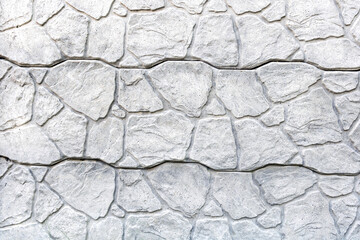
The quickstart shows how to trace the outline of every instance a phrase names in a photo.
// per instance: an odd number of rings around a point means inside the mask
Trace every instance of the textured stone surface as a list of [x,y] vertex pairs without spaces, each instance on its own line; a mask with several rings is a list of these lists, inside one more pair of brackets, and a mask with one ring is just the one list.
[[201,219],[196,222],[196,228],[195,226],[193,238],[196,239],[203,240],[212,239],[231,240],[232,238],[230,233],[230,229],[227,220],[223,219]]
[[350,32],[352,36],[359,45],[360,41],[360,20],[356,20],[352,26],[350,30]]
[[281,214],[281,208],[279,207],[272,207],[271,209],[267,210],[264,214],[257,218],[257,222],[263,227],[266,228],[273,228],[277,226],[282,223]]
[[241,239],[246,240],[261,239],[278,240],[282,239],[280,233],[274,230],[266,230],[262,229],[259,227],[254,223],[249,220],[244,220],[233,223],[232,227],[235,234],[235,236],[234,234],[235,239]]
[[44,222],[48,217],[49,216],[58,210],[63,204],[59,196],[57,195],[44,184],[39,184],[37,194],[36,201],[34,206],[34,210],[35,218],[38,222]]
[[11,228],[4,229],[0,229],[0,236],[4,239],[21,240],[25,239],[32,240],[40,240],[38,239],[45,240],[50,240],[52,239],[47,232],[44,227],[39,224],[33,223],[29,223],[31,224],[25,224],[17,225]]
[[286,16],[286,1],[284,0],[271,0],[270,6],[269,6],[261,12],[261,14],[267,21],[272,22],[277,21],[281,19]]
[[98,221],[91,225],[90,229],[89,227],[88,238],[90,240],[96,240],[100,239],[107,240],[122,240],[123,232],[123,225],[122,221],[117,218],[113,217],[108,217],[106,218]]
[[210,101],[204,109],[203,113],[204,112],[206,114],[216,116],[221,116],[226,114],[226,112],[224,106],[216,99],[211,99]]
[[129,0],[120,0],[120,3],[127,7],[128,9],[133,10],[156,10],[164,7],[164,0],[135,0],[137,1]]
[[354,127],[349,134],[350,141],[351,141],[353,146],[357,149],[360,150],[360,122],[358,122]]
[[216,217],[223,216],[223,212],[221,208],[214,200],[211,200],[203,207],[202,212],[207,216]]
[[42,182],[46,173],[47,173],[48,169],[47,167],[39,166],[30,166],[29,168],[31,171],[33,175],[35,180],[38,182]]
[[226,12],[227,8],[227,4],[223,1],[225,0],[208,0],[206,4],[206,9],[210,12],[217,12],[215,13],[222,12]]
[[36,0],[38,1],[34,1],[34,17],[37,23],[41,25],[45,24],[48,20],[60,11],[64,6],[64,2],[61,0]]
[[336,1],[340,7],[342,16],[344,20],[345,25],[350,25],[357,14],[359,12],[360,8],[359,0],[336,0]]
[[267,127],[278,125],[283,122],[284,122],[285,117],[284,112],[285,108],[281,105],[276,105],[270,110],[264,114],[262,115],[261,120]]
[[259,12],[270,4],[270,0],[257,0],[251,1],[247,0],[243,1],[231,0],[227,0],[227,4],[233,9],[236,14],[242,14],[248,12]]
[[[47,72],[47,69],[45,68],[33,68],[29,70],[29,73],[32,78],[39,84],[41,84],[44,79],[45,76]],[[0,75],[1,77],[1,72]]]
[[183,8],[192,14],[198,14],[202,12],[204,4],[208,1],[206,0],[171,0],[171,1],[175,6]]
[[0,31],[1,31],[22,25],[25,23],[30,21],[32,17],[32,8],[33,2],[30,0],[10,0],[6,1],[1,1],[0,6]]
[[336,72],[337,71],[333,72],[326,72],[325,71],[324,76],[322,81],[326,88],[332,92],[336,93],[340,93],[350,91],[356,88],[358,84],[359,78],[359,74],[356,72],[340,72],[342,71]]
[[348,176],[321,176],[318,181],[318,185],[322,191],[323,192],[327,195],[331,197],[338,197],[344,195],[346,195],[352,192],[354,188],[354,177]]
[[113,0],[65,0],[67,3],[73,7],[81,12],[83,12],[96,19],[100,19],[102,17],[106,16],[110,10],[111,5],[113,2]]
[[341,237],[342,236],[344,236],[352,223],[353,223],[356,217],[359,204],[359,200],[356,195],[352,194],[347,196],[335,199],[330,202],[331,209],[333,212],[335,216],[335,220],[340,230]]
[[358,117],[360,112],[360,91],[352,91],[354,92],[347,93],[343,95],[335,97],[334,105],[339,113],[339,118],[343,127],[344,130],[349,130],[352,126],[355,121]]
[[10,69],[11,69],[12,65],[8,62],[4,60],[1,60],[0,58],[0,78],[1,80]]
[[7,171],[13,164],[12,162],[2,157],[0,157],[0,178],[4,176]]

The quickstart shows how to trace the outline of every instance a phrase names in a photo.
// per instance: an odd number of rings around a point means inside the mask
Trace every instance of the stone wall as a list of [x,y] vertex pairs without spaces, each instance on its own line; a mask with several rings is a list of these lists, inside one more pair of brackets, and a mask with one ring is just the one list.
[[360,239],[360,119],[360,91],[359,87],[360,53],[360,0],[86,0],[0,0],[0,240],[41,240],[45,239],[96,240],[136,239],[140,240],[181,239],[237,240]]

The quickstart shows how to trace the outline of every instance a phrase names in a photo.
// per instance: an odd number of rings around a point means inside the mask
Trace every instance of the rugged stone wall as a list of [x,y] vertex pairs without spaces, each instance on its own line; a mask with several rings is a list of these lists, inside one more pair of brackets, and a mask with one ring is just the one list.
[[360,239],[360,119],[360,90],[358,86],[360,65],[360,0],[348,0],[167,0],[8,0],[0,2],[0,240],[47,239],[95,240],[134,239],[146,240],[165,239],[273,240],[282,239]]

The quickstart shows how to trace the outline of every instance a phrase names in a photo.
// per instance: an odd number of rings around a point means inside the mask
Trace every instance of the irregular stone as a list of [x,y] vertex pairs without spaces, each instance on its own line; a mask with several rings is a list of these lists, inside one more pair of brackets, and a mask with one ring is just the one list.
[[272,205],[277,204],[281,204],[292,200],[304,194],[308,188],[312,187],[316,183],[317,179],[316,175],[312,171],[305,168],[294,166],[269,166],[259,170],[254,173],[254,177],[264,192],[264,196],[266,201]]
[[296,155],[298,151],[291,141],[278,129],[268,129],[262,126],[255,120],[241,120],[235,122],[235,128],[237,132],[237,137],[240,148],[240,159],[239,168],[242,170],[252,170],[271,164],[282,164],[284,163]]
[[191,53],[193,56],[216,66],[226,67],[227,66],[237,66],[239,57],[238,50],[238,46],[233,23],[232,19],[230,15],[208,15],[200,18],[198,26],[196,31]]
[[33,118],[37,124],[41,126],[45,124],[48,120],[58,113],[64,107],[60,100],[52,94],[45,88],[42,86],[38,86],[37,91],[35,97],[33,112]]
[[164,7],[165,5],[164,0],[135,0],[137,1],[129,0],[120,0],[120,3],[124,5],[127,8],[133,11],[142,10],[150,10],[152,11],[157,10]]
[[202,211],[206,217],[207,216],[216,217],[223,216],[223,212],[221,208],[214,200],[210,200],[203,208]]
[[113,13],[119,16],[123,17],[127,16],[128,10],[121,4],[120,0],[116,0],[113,4]]
[[324,68],[329,69],[349,69],[360,68],[360,47],[354,43],[347,39],[343,38],[332,38],[317,42],[309,42],[304,45],[304,49],[306,57],[307,62],[312,63]]
[[5,75],[12,67],[12,65],[8,62],[4,60],[1,60],[0,58],[0,79],[2,79]]
[[84,160],[80,161],[66,161],[55,166],[50,170],[45,179],[54,190],[61,195],[68,204],[81,211],[87,214],[94,219],[105,216],[113,200],[113,196],[115,189],[115,171],[110,167],[104,164],[94,161],[89,161]]
[[30,21],[32,17],[32,5],[33,1],[29,0],[8,0],[6,1],[1,1],[0,4],[0,31],[2,31],[15,27],[17,27],[26,23]]
[[126,67],[133,68],[138,67],[136,68],[143,67],[144,67],[142,63],[140,63],[138,59],[131,53],[129,51],[125,51],[124,55],[120,61],[119,62],[118,67]]
[[313,66],[303,63],[269,63],[258,70],[258,74],[260,79],[264,84],[266,86],[268,95],[271,100],[275,102],[284,102],[291,99],[296,97],[301,94],[307,91],[309,87],[321,79],[322,72]]
[[249,220],[243,220],[241,221],[237,221],[232,224],[232,228],[235,234],[234,235],[234,239],[251,240],[258,239],[258,240],[262,239],[273,240],[281,240],[282,238],[279,232],[275,230],[269,229],[263,229],[259,227],[253,222]]
[[44,179],[46,172],[47,174],[48,169],[47,167],[39,166],[31,166],[29,167],[34,177],[37,182],[42,182],[43,178]]
[[221,70],[218,75],[216,79],[216,94],[224,104],[227,109],[229,109],[236,118],[240,118],[246,116],[257,116],[264,112],[269,108],[269,104],[264,96],[261,84],[256,81],[255,71],[243,71]]
[[49,87],[53,91],[63,99],[63,101],[76,110],[85,114],[94,120],[105,117],[114,98],[115,84],[115,71],[110,67],[98,62],[76,61],[68,61],[53,68],[46,77],[45,82]]
[[233,9],[235,13],[239,15],[248,12],[259,12],[270,4],[270,0],[255,0],[251,1],[247,0],[240,1],[236,0],[227,0],[227,4]]
[[322,175],[324,176],[320,176],[318,184],[319,188],[327,195],[331,197],[338,197],[344,195],[346,195],[352,192],[354,188],[354,177],[350,176],[330,176]]
[[252,218],[257,216],[264,212],[265,208],[260,196],[260,192],[253,182],[252,178],[251,173],[219,172],[215,172],[213,175],[214,181],[212,186],[213,190],[213,195],[220,204],[225,211],[234,219],[238,219],[246,217]]
[[11,161],[6,159],[2,157],[0,157],[0,178],[4,176],[7,171],[13,164]]
[[303,160],[301,156],[298,155],[288,161],[287,163],[292,164],[299,165],[303,165]]
[[63,0],[36,0],[38,1],[34,1],[34,14],[35,20],[38,24],[42,25],[46,23],[49,19],[59,12],[64,6],[64,4]]
[[358,0],[336,0],[337,4],[340,6],[341,12],[345,25],[350,25],[355,17],[358,13],[360,9],[360,1]]
[[126,215],[125,214],[124,210],[123,210],[118,206],[114,204],[112,204],[110,208],[111,213],[115,216],[121,218],[122,218]]
[[140,82],[141,80],[145,80],[145,75],[146,71],[142,69],[120,69],[119,72],[119,79],[127,85],[132,85],[137,82]]
[[67,3],[73,7],[81,12],[83,12],[92,17],[98,20],[102,17],[105,17],[109,13],[113,0],[65,0]]
[[281,208],[279,207],[272,207],[264,213],[264,214],[257,218],[257,221],[262,227],[267,228],[273,228],[277,226],[282,223],[281,216]]
[[291,56],[291,61],[304,61],[305,58],[304,53],[300,48],[295,54],[293,54],[292,58]]
[[20,126],[30,121],[32,114],[32,108],[35,89],[33,82],[28,73],[25,69],[20,68],[16,68],[10,72],[4,79],[0,81],[0,131]]
[[212,69],[208,65],[201,62],[166,62],[150,70],[149,74],[155,87],[170,104],[174,108],[185,112],[188,116],[199,117],[201,113],[201,108],[206,104],[208,95],[212,85]]
[[350,30],[350,34],[351,33],[356,42],[360,44],[360,21],[359,19],[351,26]]
[[35,182],[29,170],[22,166],[17,166],[11,169],[0,181],[0,227],[12,225],[20,223],[30,218],[32,213],[32,209],[33,199],[35,191]]
[[49,20],[45,26],[46,30],[48,34],[55,42],[62,52],[66,55],[72,57],[80,57],[84,55],[87,36],[88,34],[88,28],[89,22],[88,18],[81,14],[74,11],[69,8],[66,8],[60,12],[60,13]]
[[80,157],[83,155],[85,139],[86,139],[86,133],[87,119],[81,115],[77,114],[67,108],[62,110],[59,114],[55,116],[47,122],[44,126],[45,131],[51,140],[55,142],[55,143],[66,156],[76,157]]
[[223,106],[217,99],[214,98],[210,100],[210,101],[205,108],[204,111],[205,114],[216,116],[222,116],[226,114],[225,108]]
[[326,88],[332,92],[336,93],[340,93],[348,91],[350,91],[356,88],[358,84],[359,74],[355,72],[330,71],[332,72],[325,72],[323,77],[322,82]]
[[284,220],[282,226],[282,231],[285,235],[285,239],[337,239],[337,231],[333,220],[330,214],[328,201],[318,192],[311,192],[306,197],[299,200],[296,200],[285,205],[284,210]]
[[68,206],[64,206],[66,207],[61,208],[57,213],[49,217],[46,223],[47,228],[51,236],[56,239],[63,240],[71,239],[72,240],[85,240],[87,233],[87,225],[88,221],[87,216],[83,214],[74,210]]
[[122,240],[123,232],[123,225],[121,220],[117,218],[113,217],[108,217],[104,219],[102,219],[94,223],[90,226],[87,239],[92,240],[100,240],[98,239],[107,240]]
[[353,145],[353,146],[359,150],[360,150],[360,122],[358,122],[354,127],[349,134],[349,137]]
[[358,117],[360,112],[360,91],[355,91],[340,96],[336,96],[335,99],[334,104],[336,108],[339,113],[339,118],[342,124],[344,130],[349,130],[352,126],[355,121]]
[[237,18],[241,44],[242,44],[240,56],[240,66],[246,68],[252,68],[273,60],[285,60],[299,49],[299,45],[293,36],[279,23],[265,23],[258,17],[254,15],[245,15]]
[[339,173],[358,173],[360,170],[360,154],[356,153],[352,148],[343,143],[334,144],[308,148],[303,150],[302,154],[304,158],[304,165],[317,170],[322,173],[332,173],[330,174]]
[[120,180],[118,188],[117,203],[122,207],[128,212],[153,212],[161,209],[162,205],[152,190],[143,177],[143,173],[139,170],[119,170],[119,178]]
[[58,195],[57,195],[44,184],[39,184],[36,201],[34,206],[34,210],[35,218],[37,221],[41,223],[45,221],[48,217],[59,209],[63,204],[61,200]]
[[283,122],[284,122],[285,116],[284,112],[285,110],[283,106],[281,105],[276,105],[269,111],[264,114],[260,119],[265,125],[269,127],[278,125]]
[[112,106],[110,111],[112,115],[118,118],[123,119],[126,117],[126,112],[117,105],[116,104],[112,104],[114,105]]
[[207,0],[171,0],[171,1],[174,5],[178,7],[183,8],[191,14],[200,14],[203,10],[203,8]]
[[284,130],[290,135],[290,136],[297,145],[306,146],[317,144],[321,144],[329,142],[339,142],[342,140],[341,131],[339,126],[337,117],[333,109],[331,97],[330,98],[321,87],[313,90],[306,95],[291,102],[288,107]]
[[237,157],[235,139],[233,134],[232,129],[230,118],[226,117],[220,118],[212,118],[200,119],[194,137],[192,149],[191,148],[189,158],[193,160],[197,161],[211,168],[216,169],[231,169],[236,168],[237,164]]
[[353,223],[356,217],[359,204],[359,199],[353,194],[351,195],[350,195],[332,200],[330,203],[331,208],[335,216],[335,220],[337,224],[339,227],[341,236],[344,236],[352,223]]
[[30,224],[26,224],[16,225],[10,228],[4,229],[0,229],[0,235],[3,239],[20,240],[26,239],[29,240],[37,240],[41,239],[42,240],[51,240],[51,239],[49,235],[46,231],[44,227],[40,224],[32,223],[28,223]]
[[123,160],[117,163],[116,162],[116,166],[123,168],[136,168],[140,167],[139,163],[132,157],[129,155],[127,155]]
[[[56,45],[52,40],[45,32],[41,27],[32,24],[28,24],[20,28],[15,28],[4,32],[0,32],[0,38],[2,42],[0,46],[0,55],[11,60],[16,62],[20,64],[32,64],[47,65],[52,64],[57,61],[61,59],[61,55],[59,50]],[[36,41],[29,41],[29,39],[33,39],[36,38]]]
[[224,0],[208,0],[206,5],[206,9],[210,12],[217,12],[215,13],[222,12],[226,12],[227,10],[227,6]]
[[169,9],[158,13],[142,14],[135,14],[131,16],[128,23],[127,42],[127,49],[137,57],[142,62],[146,65],[150,65],[166,59],[180,59],[185,57],[188,48],[191,42],[194,25],[194,20],[187,14],[182,11],[173,9]]
[[87,56],[95,58],[99,58],[111,63],[119,60],[123,56],[124,50],[125,22],[122,19],[116,16],[110,16],[97,21],[91,22],[89,32],[88,43]]
[[181,160],[185,159],[186,151],[190,144],[191,135],[194,125],[186,117],[179,113],[172,111],[167,111],[160,114],[155,114],[148,116],[131,116],[128,121],[126,136],[126,150],[136,158],[142,166],[149,166],[168,160]]
[[51,164],[60,159],[60,155],[59,151],[55,146],[38,126],[34,124],[28,124],[23,126],[2,132],[0,132],[0,155],[5,156],[9,158],[17,161],[21,163],[36,164]]
[[192,216],[197,213],[200,208],[202,208],[205,203],[206,196],[210,187],[210,175],[206,168],[197,164],[186,164],[166,163],[147,171],[147,175],[151,183],[163,200],[165,200],[172,209],[182,211],[185,215]]
[[113,117],[109,117],[104,120],[100,122],[96,122],[90,129],[88,136],[87,142],[86,155],[92,158],[97,158],[102,160],[110,164],[118,161],[122,157],[123,153],[124,125],[122,121]]
[[192,226],[190,222],[180,214],[176,213],[167,210],[160,213],[156,213],[151,215],[133,215],[128,217],[125,226],[125,232],[124,239],[153,239],[174,240],[172,239],[185,240],[190,239],[190,233]]
[[261,14],[268,22],[272,22],[280,20],[284,17],[286,16],[286,1],[284,0],[271,0],[271,2],[270,6],[269,6],[261,12]]
[[43,68],[33,68],[29,70],[30,76],[39,84],[41,84],[47,72],[47,70]]
[[207,218],[205,219],[201,219],[196,221],[196,223],[194,231],[193,239],[202,240],[215,239],[228,240],[232,240],[228,223],[226,219],[215,219]]

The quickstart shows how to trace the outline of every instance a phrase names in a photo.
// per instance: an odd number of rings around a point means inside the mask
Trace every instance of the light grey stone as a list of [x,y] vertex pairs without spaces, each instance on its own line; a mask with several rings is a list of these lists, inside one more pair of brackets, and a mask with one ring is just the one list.
[[344,32],[338,11],[334,1],[330,0],[312,0],[308,1],[296,0],[288,0],[287,9],[286,25],[292,30],[294,34],[298,39],[307,41],[315,39],[323,39],[327,38],[331,36],[336,37],[342,36]]
[[237,157],[235,139],[233,134],[232,129],[230,118],[226,117],[220,118],[210,118],[200,119],[194,136],[192,149],[190,151],[189,158],[193,160],[197,161],[213,169],[231,169],[236,168],[237,164]]
[[44,227],[40,224],[32,223],[28,223],[30,224],[23,224],[14,226],[10,228],[0,229],[0,235],[3,239],[20,240],[25,240],[23,239],[32,240],[50,240],[52,239],[46,231]]
[[107,240],[122,240],[123,238],[123,224],[121,220],[117,218],[113,217],[107,217],[107,218],[99,220],[90,226],[87,239],[92,240],[100,240],[98,239]]
[[267,228],[273,228],[277,226],[282,223],[281,216],[281,208],[279,207],[272,207],[264,213],[264,214],[257,218],[257,221],[262,227]]
[[319,188],[327,195],[331,197],[338,197],[344,195],[346,195],[352,192],[354,188],[354,177],[352,176],[330,176],[322,175],[324,176],[320,176],[318,183]]
[[124,126],[123,121],[113,117],[109,117],[104,120],[100,122],[96,122],[89,130],[87,142],[86,155],[92,158],[97,158],[102,160],[110,164],[117,162],[122,157],[123,153]]
[[55,42],[62,52],[66,55],[70,57],[80,57],[84,55],[85,50],[85,46],[88,33],[88,28],[89,22],[88,18],[81,14],[69,8],[64,8],[60,13],[49,20],[45,26],[46,30],[48,34]]
[[347,145],[343,143],[334,144],[308,148],[303,150],[302,154],[304,158],[304,165],[311,168],[315,169],[322,173],[358,173],[360,170],[360,155]]
[[114,98],[115,86],[115,71],[111,68],[99,62],[81,61],[68,61],[53,68],[46,77],[45,82],[53,92],[54,92],[63,99],[63,101],[76,110],[81,112],[88,116],[94,120],[105,117]]
[[360,9],[360,1],[358,0],[336,0],[337,4],[340,6],[341,12],[345,25],[350,25],[355,17],[358,13]]
[[5,156],[9,158],[17,161],[21,163],[36,164],[51,164],[60,159],[60,155],[59,151],[55,146],[38,126],[32,123],[16,128],[2,132],[0,132],[0,155]]
[[237,132],[237,137],[240,148],[240,156],[239,169],[244,170],[252,170],[271,164],[283,164],[296,155],[298,151],[292,142],[288,140],[285,134],[278,129],[268,129],[262,126],[255,120],[248,120],[240,120],[235,122],[235,128]]
[[114,1],[112,0],[65,0],[67,3],[73,7],[81,12],[83,12],[95,19],[100,19],[101,17],[105,17],[109,13],[111,6]]
[[190,120],[181,114],[173,111],[167,111],[160,114],[154,114],[150,116],[131,116],[128,121],[126,136],[126,150],[136,158],[142,166],[149,166],[168,160],[183,160],[185,157],[186,151],[190,144],[191,133],[194,127]]
[[110,111],[112,115],[118,118],[123,119],[126,117],[126,112],[117,105],[116,104],[112,104],[114,105],[112,106]]
[[115,205],[117,204],[112,204],[110,208],[110,212],[115,216],[119,218],[123,218],[125,215],[124,209],[123,211],[119,206]]
[[269,6],[261,12],[261,14],[268,22],[272,22],[280,20],[284,17],[286,16],[286,1],[284,0],[271,0],[270,6]]
[[128,217],[125,226],[125,232],[124,239],[134,240],[137,239],[146,239],[157,240],[155,239],[172,240],[176,239],[179,240],[186,240],[190,239],[190,233],[192,226],[190,222],[185,218],[178,213],[172,212],[168,210],[160,213],[149,215],[133,215]]
[[33,111],[33,118],[37,124],[41,126],[45,124],[48,120],[49,119],[58,113],[64,107],[60,100],[52,94],[45,88],[42,86],[38,86],[35,96]]
[[204,111],[202,111],[206,114],[216,116],[222,116],[226,114],[226,112],[224,106],[216,99],[214,98],[210,100],[210,101],[204,109]]
[[32,208],[33,200],[35,192],[35,182],[29,170],[23,166],[17,166],[13,168],[1,179],[0,184],[0,227],[12,225],[20,223],[30,218],[32,213]]
[[147,175],[152,185],[161,197],[172,209],[181,211],[188,216],[192,216],[197,213],[200,208],[202,208],[205,203],[206,196],[210,187],[210,174],[205,167],[197,164],[189,164],[166,163],[148,171],[147,170]]
[[7,171],[13,164],[11,161],[2,157],[0,157],[0,178],[4,176]]
[[312,187],[316,183],[317,179],[316,175],[312,171],[305,168],[294,166],[270,166],[259,170],[254,173],[254,177],[264,192],[264,196],[267,202],[273,205],[288,202],[304,194],[308,188]]
[[43,68],[33,68],[29,70],[30,76],[39,84],[41,84],[44,79],[45,76],[47,72],[47,69]]
[[269,229],[263,229],[259,227],[253,222],[250,220],[244,220],[240,221],[237,221],[232,224],[232,228],[235,234],[234,235],[234,239],[249,240],[260,240],[264,239],[269,240],[281,240],[282,238],[279,232],[275,230]]
[[9,71],[12,67],[12,66],[8,61],[2,60],[0,58],[0,79],[2,79],[5,75],[5,74],[9,72]]
[[22,25],[30,21],[32,17],[32,9],[33,1],[29,0],[8,0],[4,1],[0,1],[0,31],[2,31],[15,27]]
[[326,88],[332,92],[336,93],[340,93],[349,91],[353,90],[357,87],[359,79],[359,74],[356,72],[348,72],[336,71],[333,71],[329,72],[325,72],[323,77],[322,82]]
[[127,16],[128,12],[128,10],[121,4],[120,0],[115,0],[115,2],[113,4],[113,13],[119,16],[123,17]]
[[51,216],[47,219],[46,224],[47,229],[52,237],[58,240],[69,240],[67,239],[76,240],[85,240],[87,233],[87,227],[88,221],[87,216],[83,214],[74,210],[68,206],[64,206],[66,207],[61,208],[57,213]]
[[225,211],[234,219],[238,219],[246,217],[251,218],[255,217],[259,215],[265,211],[265,207],[262,201],[260,196],[260,192],[253,182],[252,178],[251,173],[243,173],[217,172],[212,175],[214,180],[212,184],[213,194],[215,198],[220,204]]
[[351,141],[353,146],[359,150],[360,150],[360,122],[357,122],[357,123],[351,131],[350,130],[349,137]]
[[145,75],[146,71],[142,69],[119,69],[119,79],[127,85],[132,85],[135,83],[145,79]]
[[246,116],[257,116],[264,112],[269,108],[269,104],[264,95],[261,84],[256,81],[255,71],[241,71],[221,70],[218,75],[215,81],[216,83],[216,94],[224,104],[226,108],[230,110],[235,117],[238,118]]
[[83,155],[86,136],[87,119],[81,115],[73,112],[67,108],[64,108],[59,114],[55,116],[47,122],[44,126],[45,131],[49,137],[59,148],[65,156],[76,157],[80,157]]
[[119,170],[119,182],[117,198],[117,203],[128,212],[153,212],[161,209],[162,205],[161,203],[145,180],[143,174],[140,170]]
[[135,68],[144,67],[142,63],[131,53],[129,51],[125,51],[124,56],[122,58],[119,62],[118,66],[121,67]]
[[44,184],[39,184],[38,186],[38,190],[35,204],[34,205],[34,212],[35,218],[38,222],[42,223],[43,222],[52,214],[62,207],[63,204],[61,200],[58,195],[57,195]]
[[346,233],[350,226],[354,221],[356,217],[359,204],[359,200],[357,196],[353,194],[347,196],[338,198],[333,200],[331,200],[330,205],[335,217],[335,220],[340,230],[340,235],[343,237]]
[[208,0],[205,7],[209,12],[217,12],[215,13],[222,12],[226,12],[227,10],[227,6],[224,0]]
[[285,118],[284,110],[285,112],[285,110],[283,106],[281,105],[277,105],[275,106],[263,115],[262,115],[260,119],[265,125],[269,127],[278,125],[283,122],[284,122]]
[[37,182],[42,182],[48,170],[48,168],[43,166],[31,166],[29,167],[34,177]]
[[120,3],[127,7],[129,9],[133,11],[142,10],[151,10],[153,11],[164,7],[165,5],[164,0],[124,0],[120,0]]
[[32,114],[32,108],[35,89],[34,84],[30,76],[26,70],[21,68],[15,68],[2,80],[0,82],[0,131],[20,126],[30,121]]
[[358,18],[352,25],[350,29],[350,32],[354,39],[359,45],[360,43],[360,21]]
[[351,128],[358,117],[360,112],[360,91],[357,90],[340,96],[336,96],[335,99],[334,104],[339,114],[339,118],[343,127],[344,130],[348,130]]
[[239,31],[240,39],[242,46],[240,49],[240,66],[246,68],[252,68],[273,60],[285,60],[299,49],[299,45],[293,36],[279,23],[265,23],[258,17],[254,15],[246,15],[237,18],[237,20]]
[[227,66],[236,66],[239,60],[238,47],[237,40],[234,29],[234,25],[232,19],[230,15],[211,15],[207,16],[204,16],[200,18],[197,29],[195,35],[193,44],[191,52],[192,56],[193,56],[216,66],[226,67]]
[[203,10],[203,8],[207,0],[171,0],[171,1],[174,5],[178,7],[183,8],[191,14],[200,14]]
[[136,168],[140,167],[139,163],[131,156],[130,155],[126,155],[123,160],[117,163],[116,162],[116,166],[126,168]]
[[151,70],[149,74],[155,87],[166,100],[170,102],[171,106],[176,109],[183,111],[189,116],[195,117],[199,117],[201,113],[201,108],[206,104],[208,95],[212,85],[212,69],[208,65],[201,62],[166,62]]
[[261,81],[263,82],[267,89],[267,93],[270,99],[275,102],[284,102],[291,99],[296,97],[301,94],[307,91],[309,87],[321,79],[321,73],[318,69],[313,66],[303,63],[270,63],[260,68],[257,72]]
[[214,200],[210,200],[203,208],[202,211],[205,216],[216,217],[223,216],[223,212],[221,208]]
[[227,0],[227,4],[233,9],[236,14],[242,14],[248,12],[258,12],[265,8],[266,7],[271,3],[270,0],[252,0],[254,1],[246,0],[241,0],[243,1],[235,0]]
[[[20,64],[33,64],[46,65],[51,64],[61,59],[61,55],[59,50],[56,45],[51,39],[45,32],[43,28],[40,27],[33,24],[29,24],[22,27],[18,28],[11,29],[4,32],[0,32],[1,45],[0,46],[0,55],[7,58]],[[36,37],[36,41],[29,41],[29,39],[35,39]]]
[[285,235],[285,240],[300,239],[337,239],[337,231],[335,226],[334,221],[331,216],[329,210],[329,204],[327,200],[318,192],[308,193],[305,198],[298,200],[292,202],[285,205],[284,210],[284,220],[282,226],[282,231]]
[[109,17],[101,19],[98,21],[93,21],[90,23],[87,54],[89,57],[98,58],[102,59],[108,62],[115,62],[119,60],[123,56],[124,50],[125,24],[121,18],[117,16],[109,16]]
[[68,204],[92,217],[92,218],[97,219],[105,216],[113,200],[113,196],[115,189],[115,170],[104,164],[94,161],[89,161],[83,160],[81,161],[66,161],[55,166],[50,170],[45,179],[54,190],[61,195]]
[[41,25],[45,24],[48,20],[56,14],[64,7],[64,3],[63,0],[36,0],[38,1],[34,1],[34,17],[36,22]]
[[287,114],[284,129],[290,136],[297,145],[306,146],[317,144],[321,144],[329,142],[339,142],[342,140],[341,131],[338,122],[338,120],[333,108],[331,99],[322,88],[316,88],[303,97],[298,98],[290,103],[287,110]]
[[324,68],[329,69],[349,69],[360,68],[360,47],[354,43],[347,39],[343,38],[333,38],[322,41],[305,43],[304,48],[307,63],[312,63]]
[[196,223],[194,231],[193,239],[202,240],[218,239],[221,240],[232,240],[228,223],[226,219],[218,219],[204,218],[206,219],[201,219],[196,221]]
[[127,40],[127,49],[137,57],[142,62],[146,65],[150,65],[166,59],[179,59],[184,58],[191,41],[194,25],[194,19],[182,11],[173,9],[169,9],[158,13],[142,14],[135,14],[131,16],[128,23]]

